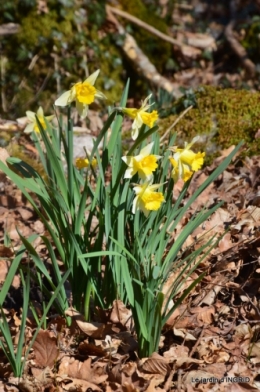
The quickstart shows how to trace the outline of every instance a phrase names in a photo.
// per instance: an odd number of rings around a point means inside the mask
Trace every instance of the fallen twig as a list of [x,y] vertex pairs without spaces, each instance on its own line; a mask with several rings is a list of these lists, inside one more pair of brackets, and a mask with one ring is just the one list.
[[186,46],[177,40],[165,34],[153,27],[136,17],[128,13],[117,8],[113,7],[107,5],[106,7],[107,11],[109,11],[113,13],[126,19],[150,32],[152,34],[160,38],[165,41],[177,46],[181,47]]
[[123,44],[121,47],[123,51],[127,57],[131,62],[137,72],[147,79],[150,83],[158,88],[161,88],[174,95],[175,98],[182,96],[182,95],[178,89],[178,85],[171,82],[167,79],[160,75],[155,67],[148,58],[142,51],[133,37],[125,31],[124,27],[122,26],[111,12],[111,7],[107,6],[107,16],[110,21],[115,24],[120,34],[124,35],[125,39]]
[[160,138],[160,142],[161,142],[167,137],[169,133],[174,127],[186,114],[193,106],[192,105],[190,106],[184,110],[185,111],[180,114],[180,115],[166,131],[162,137]]
[[9,35],[18,33],[19,29],[20,29],[20,25],[19,24],[11,23],[8,23],[0,25],[0,36]]

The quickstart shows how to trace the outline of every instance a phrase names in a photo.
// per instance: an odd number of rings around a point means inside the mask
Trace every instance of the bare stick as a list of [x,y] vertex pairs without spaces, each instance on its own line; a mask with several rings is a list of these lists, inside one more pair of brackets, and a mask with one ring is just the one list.
[[162,39],[163,40],[180,47],[183,47],[188,46],[181,43],[177,40],[161,32],[155,28],[146,23],[134,16],[126,12],[116,8],[107,5],[106,8],[113,13],[126,19],[150,32],[152,34]]
[[166,131],[162,137],[160,138],[160,142],[161,142],[166,138],[169,133],[174,127],[185,115],[193,106],[192,105],[190,106],[184,110],[185,111],[181,113],[181,114],[174,122]]

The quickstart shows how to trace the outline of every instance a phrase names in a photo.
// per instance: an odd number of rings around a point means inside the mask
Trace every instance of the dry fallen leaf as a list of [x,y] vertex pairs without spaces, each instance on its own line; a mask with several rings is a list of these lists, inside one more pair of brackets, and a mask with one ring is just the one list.
[[57,345],[57,341],[56,337],[52,336],[50,332],[46,330],[40,330],[37,336],[33,345],[34,353],[35,357],[34,362],[37,366],[44,367],[48,367],[52,368],[59,355],[59,351]]
[[170,369],[168,364],[165,358],[156,353],[153,353],[150,358],[145,358],[139,361],[138,365],[138,369],[142,371],[143,372],[154,374],[163,374],[164,376],[168,373]]
[[103,367],[100,367],[98,363],[95,363],[93,367],[91,363],[92,362],[91,357],[83,362],[81,362],[73,358],[64,357],[61,362],[59,369],[59,375],[66,375],[70,377],[87,381],[97,385],[103,382],[107,379],[108,375],[104,373]]
[[113,323],[119,323],[126,327],[130,330],[132,330],[133,326],[132,314],[131,310],[127,309],[123,302],[120,300],[114,300],[111,314],[110,319]]

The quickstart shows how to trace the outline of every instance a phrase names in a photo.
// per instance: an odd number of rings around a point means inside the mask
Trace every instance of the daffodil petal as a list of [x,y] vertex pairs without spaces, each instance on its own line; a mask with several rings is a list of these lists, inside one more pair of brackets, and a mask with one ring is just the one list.
[[95,82],[99,74],[100,70],[99,69],[97,70],[88,77],[84,82],[84,83],[87,82],[92,85],[94,85]]
[[81,102],[77,101],[76,102],[76,108],[82,119],[83,119],[87,117],[88,109],[88,105],[82,104]]
[[[142,108],[144,108],[147,104],[147,103],[150,99],[152,95],[151,93],[150,95],[145,98],[142,104]],[[148,109],[151,105],[148,104]]]
[[155,142],[152,142],[150,143],[141,150],[139,155],[137,156],[141,157],[139,156],[143,157],[149,155],[151,153],[154,143]]
[[130,168],[126,169],[124,176],[124,178],[128,179],[133,177],[136,173],[137,171],[132,168],[132,167],[128,167]]
[[133,167],[133,161],[134,157],[132,156],[124,156],[121,158],[128,166]]
[[28,134],[33,132],[34,128],[35,123],[34,125],[34,123],[30,123],[29,125],[28,123],[24,130],[24,133]]
[[200,152],[196,154],[192,163],[192,169],[193,171],[197,171],[202,167],[204,160],[205,152],[202,153]]
[[107,99],[107,96],[106,98],[105,93],[104,95],[101,91],[97,90],[96,91],[95,97],[102,99]]
[[58,106],[64,107],[68,105],[72,102],[71,97],[71,90],[69,90],[65,92],[55,101],[55,105]]
[[136,196],[133,201],[132,208],[132,213],[135,214],[137,210],[137,206],[138,196]]
[[36,113],[39,118],[41,117],[45,117],[44,116],[43,108],[40,106],[37,111],[37,113]]
[[139,128],[135,128],[133,127],[131,131],[131,136],[133,140],[136,140],[139,134]]
[[29,121],[34,122],[36,121],[36,116],[35,118],[36,114],[34,112],[30,111],[26,111],[26,115]]

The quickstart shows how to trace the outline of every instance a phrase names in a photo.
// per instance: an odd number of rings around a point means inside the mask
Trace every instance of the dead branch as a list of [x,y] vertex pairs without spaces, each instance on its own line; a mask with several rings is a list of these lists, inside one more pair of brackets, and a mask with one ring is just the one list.
[[[167,79],[159,74],[155,67],[150,61],[146,55],[145,55],[137,44],[135,40],[130,34],[126,33],[125,36],[125,40],[122,48],[124,52],[132,63],[138,73],[143,75],[151,84],[163,89],[170,93],[172,93],[176,96],[177,91],[177,86],[172,83]],[[178,96],[182,95],[180,92]]]
[[116,27],[120,34],[124,35],[124,42],[121,48],[136,70],[140,74],[146,79],[151,83],[149,84],[156,86],[157,88],[161,88],[172,94],[176,99],[182,95],[178,89],[178,85],[172,83],[167,79],[160,75],[155,67],[148,58],[142,51],[135,40],[131,35],[127,33],[123,27],[118,21],[115,16],[111,13],[110,9],[111,7],[107,6],[107,17]]
[[107,5],[106,7],[107,11],[109,11],[128,20],[133,23],[144,29],[148,31],[152,34],[160,38],[165,41],[177,46],[181,47],[186,46],[177,40],[163,33],[136,17],[128,13],[117,8],[113,7]]
[[20,25],[19,24],[11,23],[6,23],[8,24],[4,24],[0,25],[0,36],[9,35],[18,33],[19,29],[20,29]]
[[186,114],[190,109],[192,109],[193,106],[192,105],[190,106],[183,111],[180,115],[166,131],[164,134],[160,139],[160,145],[162,142],[168,135],[174,127]]

